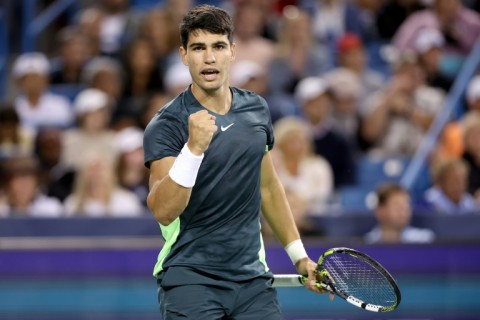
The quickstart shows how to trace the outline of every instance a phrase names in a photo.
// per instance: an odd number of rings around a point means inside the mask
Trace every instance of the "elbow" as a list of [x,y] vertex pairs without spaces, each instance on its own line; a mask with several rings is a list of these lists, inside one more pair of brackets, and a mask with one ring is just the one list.
[[154,213],[154,216],[155,220],[163,226],[167,226],[171,224],[174,220],[175,222],[176,217],[174,218],[173,218],[163,215],[156,213]]
[[155,220],[159,223],[164,226],[167,226],[173,222],[178,216],[178,213],[177,215],[170,212],[159,206],[153,207],[155,206],[149,206],[153,216]]

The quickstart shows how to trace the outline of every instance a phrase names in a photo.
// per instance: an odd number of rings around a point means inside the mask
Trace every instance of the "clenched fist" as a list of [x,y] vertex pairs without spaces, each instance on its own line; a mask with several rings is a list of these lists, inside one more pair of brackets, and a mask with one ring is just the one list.
[[212,139],[214,134],[218,128],[215,122],[215,116],[211,115],[205,109],[189,115],[189,139],[187,145],[191,152],[195,155],[200,155],[206,151]]

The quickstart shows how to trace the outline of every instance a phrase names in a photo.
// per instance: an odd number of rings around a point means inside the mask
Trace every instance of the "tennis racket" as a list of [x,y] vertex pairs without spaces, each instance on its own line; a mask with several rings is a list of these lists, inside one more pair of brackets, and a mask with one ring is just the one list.
[[[317,282],[317,286],[335,294],[346,300],[348,302],[360,308],[374,312],[388,312],[394,310],[399,304],[401,300],[401,293],[394,279],[385,268],[369,256],[356,250],[344,247],[328,249],[319,257],[316,273],[321,277],[322,281]],[[305,282],[309,279],[303,275],[274,275],[273,287],[286,287],[303,286]]]

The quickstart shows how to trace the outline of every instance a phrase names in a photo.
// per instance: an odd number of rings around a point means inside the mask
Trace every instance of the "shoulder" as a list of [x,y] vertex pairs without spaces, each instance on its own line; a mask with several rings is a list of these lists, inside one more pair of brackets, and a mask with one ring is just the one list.
[[172,124],[180,124],[182,123],[187,124],[189,114],[183,100],[182,95],[184,94],[181,94],[169,102],[158,111],[150,121],[146,127],[145,134],[147,134],[157,127],[167,123]]
[[402,238],[403,242],[407,242],[426,243],[432,242],[435,238],[435,235],[433,231],[429,229],[418,228],[414,227],[407,227],[404,232],[402,236]]
[[41,194],[36,198],[31,207],[31,211],[33,216],[54,217],[60,217],[63,213],[63,207],[62,203],[58,199]]
[[253,91],[231,86],[233,87],[230,87],[232,91],[232,94],[243,101],[261,102],[261,103],[266,105],[266,100],[261,96],[254,92]]

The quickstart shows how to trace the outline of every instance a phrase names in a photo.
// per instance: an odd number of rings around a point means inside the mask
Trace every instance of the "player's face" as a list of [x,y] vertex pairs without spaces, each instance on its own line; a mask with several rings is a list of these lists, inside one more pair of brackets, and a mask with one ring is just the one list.
[[181,47],[180,52],[183,63],[188,66],[192,77],[193,85],[206,92],[212,92],[229,85],[229,79],[230,67],[235,55],[235,44],[230,45],[227,35],[213,34],[200,30],[189,35],[189,40],[186,48]]

